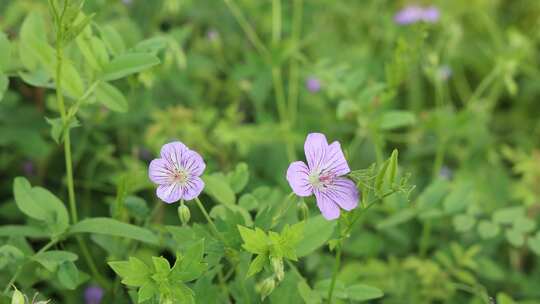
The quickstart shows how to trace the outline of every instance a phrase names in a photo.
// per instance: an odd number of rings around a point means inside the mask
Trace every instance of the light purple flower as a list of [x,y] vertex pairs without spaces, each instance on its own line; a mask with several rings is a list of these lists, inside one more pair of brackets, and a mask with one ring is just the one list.
[[446,81],[452,76],[452,70],[448,65],[444,65],[440,67],[439,67],[438,71],[439,77],[441,80]]
[[440,170],[439,172],[439,176],[444,179],[449,180],[451,179],[453,174],[452,170],[448,167],[447,166],[443,166]]
[[207,39],[212,42],[216,41],[219,37],[219,32],[214,29],[212,29],[207,32]]
[[122,0],[123,4],[127,5],[131,5],[133,1],[134,0]]
[[395,22],[402,25],[406,25],[422,21],[430,23],[434,23],[438,21],[440,16],[440,12],[437,8],[433,6],[427,7],[423,7],[415,5],[409,5],[403,9],[398,12],[394,17]]
[[88,304],[100,304],[104,294],[103,289],[96,285],[92,285],[88,287],[87,287],[84,293],[85,303]]
[[200,177],[205,169],[206,165],[201,156],[196,152],[191,150],[178,140],[164,145],[160,151],[161,158],[154,159],[150,164],[149,169],[149,177],[151,181],[158,185],[156,193],[159,198],[166,203],[173,203],[180,200],[191,200],[195,198],[200,194],[204,187],[204,182]]
[[36,173],[35,166],[33,162],[28,160],[29,161],[25,161],[22,165],[22,169],[25,175],[28,176],[34,176]]
[[319,92],[321,88],[321,83],[318,78],[313,77],[309,77],[306,81],[306,87],[310,92],[315,93]]
[[349,211],[357,207],[359,199],[359,193],[354,182],[343,176],[351,172],[341,148],[340,143],[336,141],[329,145],[324,134],[318,133],[310,133],[307,137],[304,146],[305,153],[307,161],[307,166],[303,161],[298,161],[291,163],[288,169],[286,177],[295,194],[299,196],[304,197],[315,195],[318,207],[324,217],[328,220],[332,220],[340,217],[340,208]]

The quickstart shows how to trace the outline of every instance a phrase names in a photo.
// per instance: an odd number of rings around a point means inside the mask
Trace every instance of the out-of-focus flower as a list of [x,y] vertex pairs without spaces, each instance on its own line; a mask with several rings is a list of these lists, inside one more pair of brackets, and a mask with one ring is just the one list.
[[140,147],[138,150],[138,156],[140,160],[144,161],[148,161],[152,159],[152,156],[151,151],[144,147]]
[[439,78],[444,81],[447,81],[452,75],[452,70],[448,65],[444,65],[440,67],[439,66],[438,72]]
[[133,0],[122,0],[122,3],[126,5],[131,5],[133,2]]
[[25,175],[28,176],[34,176],[36,173],[35,166],[33,162],[28,160],[22,164],[22,169]]
[[103,289],[96,285],[92,285],[92,286],[87,287],[84,293],[84,297],[85,301],[86,304],[100,304],[104,294]]
[[406,25],[422,21],[430,23],[434,23],[438,21],[440,16],[439,10],[434,6],[427,7],[423,7],[415,5],[409,5],[398,12],[394,17],[395,22],[402,25]]
[[309,77],[306,81],[306,87],[310,92],[315,93],[319,92],[321,88],[321,84],[320,80],[314,77]]
[[354,182],[343,176],[350,172],[350,169],[342,151],[339,142],[336,141],[329,145],[324,134],[318,133],[312,133],[307,136],[304,147],[307,162],[307,166],[303,161],[298,161],[291,163],[288,169],[286,177],[295,194],[299,196],[304,197],[315,195],[318,207],[324,217],[328,220],[337,219],[340,215],[340,208],[349,211],[357,207],[359,199],[359,193]]
[[212,42],[216,41],[219,37],[219,32],[214,29],[209,29],[207,33],[207,39]]
[[440,169],[439,176],[444,179],[449,180],[452,178],[453,174],[452,170],[448,167],[446,166],[444,166]]
[[206,166],[202,158],[198,153],[187,148],[183,143],[176,141],[164,145],[160,151],[161,158],[154,159],[150,164],[149,169],[149,177],[151,181],[158,185],[157,192],[157,196],[166,203],[173,203],[182,199],[187,200],[191,200],[195,198],[200,194],[204,187],[204,181],[200,178]]

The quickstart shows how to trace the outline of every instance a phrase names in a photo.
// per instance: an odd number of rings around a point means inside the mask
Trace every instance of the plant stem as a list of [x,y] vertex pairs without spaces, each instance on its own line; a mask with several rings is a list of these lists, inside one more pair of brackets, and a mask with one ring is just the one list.
[[222,235],[221,235],[217,229],[217,228],[213,221],[207,212],[204,206],[198,197],[194,199],[195,200],[199,208],[203,214],[210,226],[213,232],[218,239],[225,245],[226,245],[226,242]]
[[[291,129],[295,125],[297,117],[298,104],[299,86],[298,82],[299,72],[299,64],[297,59],[293,58],[291,60],[289,74],[289,84],[290,82],[288,99],[289,107]],[[303,0],[294,0],[293,5],[292,30],[291,38],[294,46],[298,47],[300,39],[301,34],[301,30],[303,11]]]
[[[63,19],[65,11],[67,7],[68,1],[66,0],[64,4],[63,12],[58,18],[56,41],[56,95],[63,126],[64,150],[64,156],[65,160],[68,195],[69,206],[72,224],[76,224],[78,221],[75,196],[73,176],[72,158],[70,134],[69,126],[67,124],[69,123],[64,101],[64,98],[62,88],[62,75],[64,54],[63,51]],[[107,287],[107,282],[99,273],[85,243],[83,238],[80,236],[76,236],[77,241],[85,259],[94,277],[103,287]],[[57,17],[58,15],[54,7],[53,8]]]
[[335,258],[334,269],[328,294],[328,304],[331,304],[336,281],[340,266],[341,262],[341,260],[342,250],[340,242],[336,247],[336,253]]
[[429,246],[432,225],[431,220],[428,219],[423,225],[422,233],[422,237],[420,243],[419,249],[419,253],[420,257],[425,257],[426,254]]
[[27,262],[31,260],[36,256],[44,252],[54,245],[60,240],[56,239],[52,239],[43,247],[36,253],[18,267],[16,271],[4,289],[3,293],[6,294],[11,286],[13,285],[18,277],[22,271],[23,267]]
[[248,38],[260,54],[264,56],[268,55],[268,51],[264,45],[262,41],[258,36],[254,29],[251,26],[236,4],[233,0],[223,0],[245,33]]

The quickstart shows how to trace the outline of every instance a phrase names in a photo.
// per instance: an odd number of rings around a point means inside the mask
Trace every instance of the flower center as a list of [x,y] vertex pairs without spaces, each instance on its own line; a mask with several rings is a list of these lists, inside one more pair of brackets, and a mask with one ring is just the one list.
[[327,173],[319,173],[315,172],[309,175],[309,181],[313,187],[318,189],[325,188],[332,184],[335,176],[333,174]]
[[182,185],[186,183],[188,178],[188,172],[184,169],[181,168],[179,169],[174,170],[173,174],[173,178],[174,182],[176,182],[182,184]]

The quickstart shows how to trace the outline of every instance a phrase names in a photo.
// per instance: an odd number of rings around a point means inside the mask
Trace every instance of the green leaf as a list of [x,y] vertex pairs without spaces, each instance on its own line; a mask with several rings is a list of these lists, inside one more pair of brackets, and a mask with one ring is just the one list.
[[394,185],[393,184],[397,175],[398,165],[398,150],[394,149],[389,159],[388,177],[388,181],[390,185]]
[[208,194],[214,199],[220,203],[225,204],[235,205],[236,197],[234,192],[228,183],[226,178],[223,174],[219,173],[215,173],[210,175],[202,177],[205,183],[204,191]]
[[259,206],[259,202],[258,198],[254,195],[250,193],[248,193],[241,196],[238,202],[238,205],[242,208],[248,211],[250,211],[254,210]]
[[108,264],[113,270],[117,274],[122,278],[122,283],[128,286],[140,287],[146,284],[151,280],[150,276],[151,272],[150,268],[143,262],[137,258],[131,256],[128,261],[124,261],[110,262]]
[[248,271],[246,275],[246,277],[250,277],[256,274],[261,271],[268,262],[268,255],[264,254],[258,254],[255,259],[252,260],[249,266]]
[[33,259],[40,264],[49,271],[54,272],[60,264],[70,261],[73,262],[79,259],[77,255],[68,251],[53,250],[40,253],[34,256]]
[[470,184],[456,184],[455,187],[445,199],[443,202],[444,211],[449,214],[456,213],[462,211],[464,211],[470,201],[471,190],[472,188]]
[[499,225],[487,220],[481,220],[478,225],[477,229],[479,234],[481,238],[486,239],[492,238],[496,236],[497,236],[500,231],[500,229]]
[[9,40],[6,35],[2,32],[0,30],[0,72],[6,72],[8,68],[8,66],[12,58],[11,53],[11,44]]
[[497,292],[496,302],[498,304],[516,304],[516,303],[511,297],[504,293],[500,292],[498,294]]
[[[56,143],[59,144],[63,142],[65,133],[66,132],[64,129],[64,125],[61,118],[49,118],[45,117],[46,121],[50,126],[51,124],[51,136]],[[73,118],[70,122],[69,130],[70,129],[75,128],[80,126],[80,125],[79,121],[75,118]]]
[[152,257],[152,261],[154,266],[155,272],[159,274],[165,274],[165,276],[167,276],[171,269],[170,265],[167,259],[166,259],[162,257]]
[[93,233],[100,234],[123,237],[136,240],[154,245],[159,244],[159,240],[155,234],[148,230],[137,226],[125,223],[109,218],[89,218],[81,221],[71,227],[69,233],[73,234],[80,233]]
[[238,225],[238,229],[240,233],[242,239],[244,243],[243,243],[242,247],[249,252],[257,254],[266,254],[269,248],[270,240],[264,231],[259,228],[255,228],[254,230]]
[[84,16],[75,24],[70,26],[67,31],[64,35],[64,41],[66,44],[78,37],[81,32],[85,29],[87,25],[89,25],[95,15],[95,13],[93,13],[88,16]]
[[303,233],[303,237],[296,247],[296,253],[297,257],[302,257],[306,256],[310,254],[325,244],[329,240],[333,233],[335,229],[337,221],[327,221],[320,215],[313,217],[308,219],[305,224]]
[[362,284],[356,284],[348,287],[346,289],[349,299],[356,301],[365,301],[379,298],[383,297],[383,293],[380,289],[370,286]]
[[158,295],[159,294],[159,290],[157,285],[152,282],[148,282],[141,286],[141,287],[138,292],[138,303],[142,303],[143,302],[151,299],[154,295]]
[[376,192],[378,195],[382,195],[382,192],[385,178],[390,161],[388,160],[386,160],[380,168],[377,174],[375,181],[375,188]]
[[15,287],[15,289],[12,296],[11,300],[11,304],[25,304],[26,301],[25,298],[24,294],[17,289]]
[[284,227],[279,236],[279,240],[277,244],[274,244],[274,250],[277,249],[281,253],[276,257],[285,257],[292,260],[297,260],[296,247],[303,237],[304,232],[305,222],[302,221],[291,226],[290,227],[287,223]]
[[300,295],[306,304],[321,304],[322,302],[322,297],[317,293],[313,290],[310,287],[305,281],[306,280],[300,280],[297,285],[298,291]]
[[235,193],[239,193],[240,192],[244,189],[247,184],[249,180],[249,173],[247,164],[243,163],[241,163],[236,166],[235,170],[227,174],[227,177],[229,184]]
[[55,196],[46,189],[39,187],[31,187],[30,183],[24,177],[17,177],[14,181],[13,189],[16,203],[19,209],[28,216],[35,219],[43,221],[49,224],[49,230],[54,234],[59,234],[65,231],[69,225],[68,213],[63,203]]
[[391,130],[404,127],[410,126],[416,124],[416,118],[413,112],[396,110],[395,111],[391,111],[384,113],[379,124],[379,128],[382,130]]
[[6,267],[6,266],[16,264],[24,259],[25,255],[23,251],[16,247],[11,245],[2,245],[4,246],[0,246],[0,270]]
[[526,217],[525,212],[525,208],[522,206],[518,206],[514,207],[511,207],[500,209],[494,212],[493,215],[493,220],[495,223],[502,224],[511,224],[518,219]]
[[377,229],[384,229],[396,226],[402,224],[411,220],[416,216],[417,212],[417,210],[411,208],[408,208],[401,210],[390,216],[378,222],[376,226]]
[[122,37],[114,27],[107,25],[109,26],[100,27],[99,30],[102,38],[110,52],[114,55],[117,55],[125,52],[125,45]]
[[454,216],[452,220],[453,220],[453,224],[455,229],[459,232],[465,232],[471,230],[474,226],[476,222],[475,218],[472,216],[465,214],[459,214],[455,216]]
[[78,286],[79,280],[79,272],[75,264],[71,261],[65,261],[58,266],[57,276],[59,281],[61,285],[70,290],[74,289]]
[[37,228],[32,226],[14,225],[5,225],[0,227],[0,237],[19,237],[40,238],[44,238],[48,236],[48,233],[42,229]]
[[159,59],[153,55],[146,53],[128,53],[116,57],[107,64],[104,67],[102,72],[101,79],[105,81],[110,81],[120,79],[132,74],[140,72],[150,68],[160,63]]
[[523,217],[516,219],[513,224],[513,229],[514,229],[521,232],[526,233],[532,232],[536,227],[536,225],[535,221],[529,218]]
[[45,22],[41,14],[35,11],[28,14],[21,27],[19,37],[19,44],[18,48],[19,52],[19,56],[24,67],[31,71],[36,69],[39,66],[43,66],[51,76],[54,72],[55,62],[56,61],[54,49],[47,43],[47,38]]
[[178,253],[177,259],[171,273],[170,277],[172,282],[189,282],[194,280],[198,278],[205,272],[207,268],[207,264],[203,262],[204,246],[204,240],[200,240],[191,246],[187,248],[183,256]]
[[123,112],[127,112],[128,108],[128,103],[126,99],[122,93],[114,86],[108,83],[104,82],[100,82],[96,87],[95,94],[96,100],[112,111]]
[[510,244],[511,244],[516,247],[520,247],[523,245],[525,240],[524,235],[521,231],[516,230],[512,228],[513,229],[508,229],[505,234],[506,238]]
[[537,232],[535,236],[533,237],[529,237],[527,241],[528,245],[529,248],[536,254],[540,256],[540,232]]
[[134,48],[135,52],[155,53],[159,52],[167,47],[168,42],[167,38],[163,37],[154,37],[142,41],[138,43],[137,44]]
[[9,78],[4,73],[0,72],[0,103],[3,99],[6,91],[7,91],[9,84]]

